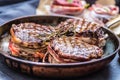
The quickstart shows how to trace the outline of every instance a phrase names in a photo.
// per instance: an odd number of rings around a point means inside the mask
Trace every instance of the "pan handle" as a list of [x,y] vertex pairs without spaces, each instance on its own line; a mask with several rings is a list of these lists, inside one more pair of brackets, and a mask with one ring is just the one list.
[[120,21],[120,15],[118,15],[118,16],[106,23],[106,25],[108,28],[115,24],[116,23]]

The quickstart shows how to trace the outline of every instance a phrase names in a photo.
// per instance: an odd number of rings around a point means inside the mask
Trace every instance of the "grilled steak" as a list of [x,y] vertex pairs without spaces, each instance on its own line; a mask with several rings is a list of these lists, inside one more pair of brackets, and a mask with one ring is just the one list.
[[11,36],[9,47],[12,56],[27,60],[34,61],[41,61],[45,62],[45,59],[48,59],[48,62],[53,63],[63,63],[78,62],[87,61],[99,58],[101,58],[103,54],[103,49],[102,49],[106,42],[105,38],[105,34],[103,30],[102,31],[102,26],[99,25],[95,23],[86,21],[83,19],[67,19],[66,21],[62,22],[55,27],[55,28],[50,26],[46,26],[34,23],[27,23],[13,24],[10,30]]
[[[89,40],[91,40],[86,42],[95,42],[93,43],[92,44],[100,46],[100,47],[105,45],[105,35],[102,29],[102,28],[103,27],[98,24],[91,22],[86,21],[83,19],[69,19],[64,22],[61,22],[57,27],[58,31],[61,37],[61,35],[73,36],[82,37],[83,41]],[[91,41],[92,40],[94,41]]]
[[73,32],[78,34],[77,35],[79,34],[80,37],[81,35],[87,37],[97,37],[95,38],[99,37],[103,37],[103,33],[104,33],[101,28],[102,26],[99,25],[95,23],[86,21],[83,19],[68,19],[64,22],[62,22],[57,26],[59,31],[65,33],[69,31],[69,32]]
[[47,26],[42,25],[33,23],[21,23],[17,25],[13,24],[10,31],[11,35],[10,43],[9,44],[9,48],[11,52],[11,55],[15,57],[17,57],[23,59],[34,61],[38,61],[42,60],[43,57],[47,50],[46,51],[47,47],[47,44],[49,41],[53,36],[51,36],[55,31],[55,29],[53,27]]
[[11,52],[11,56],[17,57],[23,59],[37,62],[42,60],[43,57],[45,52],[47,51],[43,49],[35,49],[31,48],[33,49],[29,48],[22,47],[10,41],[9,44],[9,48]]
[[103,54],[103,50],[100,48],[94,45],[89,44],[82,41],[81,38],[77,37],[63,37],[55,39],[52,41],[51,42],[48,47],[48,50],[50,54],[55,60],[56,61],[58,61],[58,63],[65,62],[76,62],[85,61],[93,59],[100,58]]
[[55,32],[54,28],[53,27],[41,25],[33,23],[22,23],[17,25],[13,24],[11,29],[10,32],[12,37],[11,38],[12,42],[19,44],[22,46],[30,48],[38,48],[42,47],[44,41],[51,39],[49,38],[52,33]]

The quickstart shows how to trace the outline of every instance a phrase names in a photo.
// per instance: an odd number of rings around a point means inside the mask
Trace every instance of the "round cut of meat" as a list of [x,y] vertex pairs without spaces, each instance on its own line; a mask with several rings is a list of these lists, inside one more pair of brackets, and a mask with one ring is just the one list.
[[[77,37],[60,37],[62,38],[57,38],[52,41],[51,42],[48,48],[48,50],[50,54],[51,56],[52,54],[52,57],[56,60],[64,62],[75,61],[73,62],[80,61],[78,62],[82,61],[85,61],[93,59],[100,58],[103,54],[103,50],[100,48],[94,45],[92,45],[82,41],[81,38]],[[65,60],[66,59],[68,60]]]
[[96,45],[100,47],[103,47],[104,46],[106,41],[104,40],[107,38],[107,34],[106,36],[103,30],[102,25],[100,25],[94,22],[90,22],[83,19],[68,19],[65,21],[60,23],[57,27],[60,37],[62,35],[73,36],[80,37],[84,40],[83,41],[90,43],[94,45]]
[[13,24],[11,30],[10,29],[11,36],[11,41],[15,43],[20,44],[22,46],[30,48],[38,48],[42,47],[44,41],[46,41],[50,39],[51,38],[49,38],[52,33],[55,32],[54,28],[49,26],[39,25],[41,24],[29,23],[22,23],[17,25]]

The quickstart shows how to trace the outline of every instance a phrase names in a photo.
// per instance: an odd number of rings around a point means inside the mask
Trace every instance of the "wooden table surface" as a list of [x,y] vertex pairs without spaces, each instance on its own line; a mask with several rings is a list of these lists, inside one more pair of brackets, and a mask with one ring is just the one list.
[[[86,76],[82,77],[72,78],[68,80],[120,80],[120,60],[118,54],[117,54],[115,58],[114,58],[112,62],[102,69],[96,72]],[[0,54],[0,80],[49,80],[47,79],[49,78],[34,77],[29,75],[23,74],[19,72],[17,72],[8,67],[5,63],[2,56]],[[51,80],[53,80],[52,78]],[[58,80],[57,78],[56,80]],[[59,80],[61,80],[60,78]],[[64,80],[66,80],[65,78]],[[50,77],[49,79],[50,80]]]

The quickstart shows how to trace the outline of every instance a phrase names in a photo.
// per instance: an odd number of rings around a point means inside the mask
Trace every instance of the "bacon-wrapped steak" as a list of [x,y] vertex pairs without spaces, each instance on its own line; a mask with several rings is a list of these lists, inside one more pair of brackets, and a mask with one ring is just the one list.
[[105,41],[106,36],[103,30],[102,31],[102,26],[93,22],[89,22],[83,19],[69,19],[67,20],[63,22],[62,22],[57,26],[60,37],[62,35],[73,36],[82,37],[80,38],[84,40],[83,41],[96,45],[100,46],[101,47],[105,45],[105,43],[106,39]]
[[62,63],[77,62],[86,61],[99,58],[103,55],[103,50],[100,48],[94,45],[92,45],[82,41],[81,38],[77,37],[60,37],[62,38],[57,38],[52,41],[51,42],[48,47],[48,52],[50,53],[48,59],[48,61],[51,63],[55,63],[53,62],[58,63]]
[[45,60],[47,59],[49,63],[67,63],[87,61],[99,58],[101,58],[103,54],[103,45],[104,47],[106,42],[105,38],[105,34],[101,25],[91,22],[89,22],[83,19],[67,19],[66,21],[62,22],[55,27],[55,28],[50,26],[46,26],[34,23],[27,23],[13,24],[10,30],[11,36],[11,38],[9,43],[9,47],[12,56],[27,60],[33,61],[37,61],[37,62],[41,61],[46,62]]
[[11,35],[10,43],[9,44],[9,48],[11,52],[11,55],[19,58],[33,61],[38,61],[42,60],[43,57],[47,50],[47,45],[49,41],[53,36],[51,36],[54,32],[55,34],[55,29],[53,27],[47,26],[42,25],[33,23],[21,23],[17,25],[13,24],[10,31]]
[[22,23],[17,25],[13,24],[11,30],[10,29],[11,37],[12,42],[19,44],[21,46],[31,48],[40,48],[45,46],[46,45],[42,42],[49,40],[50,39],[50,35],[55,32],[55,29],[53,27],[47,26],[42,25],[33,23]]

